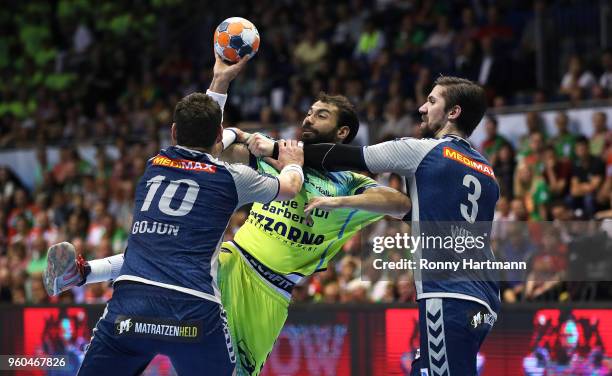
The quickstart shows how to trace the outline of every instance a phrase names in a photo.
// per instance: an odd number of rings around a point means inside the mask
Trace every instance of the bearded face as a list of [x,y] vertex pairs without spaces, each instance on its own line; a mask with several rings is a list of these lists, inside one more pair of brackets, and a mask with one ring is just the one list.
[[305,144],[328,143],[336,143],[342,141],[338,135],[338,109],[335,105],[318,101],[312,105],[302,123],[302,134],[301,139]]
[[437,84],[428,96],[427,101],[419,109],[422,121],[420,125],[421,131],[424,138],[434,138],[437,133],[445,126],[448,120],[447,115],[445,99],[442,95],[445,89]]

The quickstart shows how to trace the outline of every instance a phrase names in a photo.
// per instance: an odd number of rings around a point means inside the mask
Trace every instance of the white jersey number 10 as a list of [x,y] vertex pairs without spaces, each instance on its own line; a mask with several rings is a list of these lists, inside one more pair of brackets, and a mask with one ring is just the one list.
[[[158,204],[159,210],[163,213],[172,216],[185,216],[192,210],[200,188],[198,184],[194,180],[188,179],[182,179],[178,180],[171,180],[169,184],[163,192]],[[147,185],[148,191],[140,211],[147,212],[150,206],[161,184],[166,178],[162,175],[157,175],[147,181]],[[188,187],[179,207],[176,209],[171,208],[170,204],[181,184],[186,184]]]

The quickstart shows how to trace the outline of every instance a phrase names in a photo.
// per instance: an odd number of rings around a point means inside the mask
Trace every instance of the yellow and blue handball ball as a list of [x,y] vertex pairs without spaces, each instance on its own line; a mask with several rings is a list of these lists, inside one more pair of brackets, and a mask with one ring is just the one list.
[[248,56],[250,58],[258,51],[260,43],[260,37],[256,28],[252,22],[240,17],[231,17],[220,23],[216,29],[214,36],[214,50],[224,61],[231,63],[235,63]]

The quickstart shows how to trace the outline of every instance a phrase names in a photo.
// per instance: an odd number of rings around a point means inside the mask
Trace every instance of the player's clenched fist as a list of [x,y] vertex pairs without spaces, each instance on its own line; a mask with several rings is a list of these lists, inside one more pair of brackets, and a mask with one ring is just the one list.
[[278,143],[279,145],[279,156],[278,160],[281,168],[293,164],[301,166],[303,165],[304,161],[303,143],[301,141],[291,140],[286,141],[281,139]]
[[255,133],[250,136],[246,142],[249,150],[255,157],[267,157],[272,156],[274,148],[274,141],[258,133]]

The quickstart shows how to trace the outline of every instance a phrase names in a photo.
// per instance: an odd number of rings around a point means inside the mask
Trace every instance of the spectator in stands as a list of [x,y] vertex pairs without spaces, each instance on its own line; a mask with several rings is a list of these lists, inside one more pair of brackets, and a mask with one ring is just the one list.
[[476,19],[474,11],[471,7],[464,7],[461,11],[461,28],[457,31],[455,41],[456,39],[456,52],[463,51],[465,45],[473,41],[477,36],[479,29]]
[[0,166],[0,199],[8,203],[8,202],[18,188],[23,188],[19,180],[13,172],[6,166]]
[[551,141],[554,146],[558,156],[563,159],[574,160],[574,147],[576,140],[576,136],[570,132],[569,127],[569,117],[565,112],[561,111],[555,117],[555,123],[557,130],[557,134]]
[[551,199],[562,199],[568,194],[572,170],[571,172],[572,166],[569,160],[558,157],[557,149],[551,145],[545,147],[543,157],[543,177],[550,190]]
[[323,295],[322,302],[325,303],[339,303],[341,300],[340,292],[340,288],[337,282],[333,281],[324,286],[323,291]]
[[528,166],[534,170],[534,172],[539,173],[542,171],[542,155],[544,150],[545,142],[544,137],[541,133],[537,132],[533,133],[529,136],[529,143],[527,148],[522,151],[518,157],[520,161]]
[[[24,222],[22,228],[25,226],[29,227],[39,209],[35,205],[30,203],[27,192],[21,188],[16,190],[13,199],[13,207],[10,211],[7,218],[8,236],[10,240],[17,232],[17,227],[18,219],[22,218]],[[25,235],[27,239],[27,234],[25,234]]]
[[437,17],[437,30],[430,34],[423,47],[426,52],[430,54],[433,60],[432,62],[433,66],[437,67],[441,70],[448,70],[452,64],[451,55],[455,33],[449,26],[448,16],[442,15]]
[[493,40],[497,39],[506,42],[512,38],[513,34],[513,30],[507,25],[502,22],[500,12],[498,7],[492,4],[487,10],[487,19],[485,24],[479,29],[477,34],[477,38],[482,39],[489,38]]
[[525,287],[525,297],[529,300],[558,300],[561,293],[561,285],[566,273],[567,267],[567,249],[561,242],[558,232],[553,227],[547,226],[544,231],[541,245],[536,254],[534,254],[530,261],[530,269]]
[[599,112],[594,112],[592,116],[593,134],[590,138],[590,142],[589,147],[590,153],[595,157],[599,157],[604,156],[604,152],[612,143],[612,133],[609,132],[607,122],[607,114],[602,111],[597,111]]
[[588,139],[583,136],[577,139],[575,147],[576,158],[572,170],[572,176],[570,188],[570,193],[573,200],[573,208],[581,213],[583,218],[591,218],[596,210],[596,195],[603,181],[605,174],[605,167],[603,163],[599,158],[591,156],[589,152],[589,148]]
[[32,245],[30,249],[29,256],[29,261],[28,265],[26,269],[29,275],[41,275],[46,267],[47,261],[47,249],[49,245],[41,236],[39,236],[33,240]]
[[507,94],[509,86],[509,77],[508,72],[504,69],[508,64],[504,56],[498,52],[493,37],[489,36],[482,36],[480,40],[481,59],[480,61],[477,82],[484,87],[490,103],[498,96]]
[[612,93],[612,49],[606,49],[602,54],[601,59],[601,63],[603,71],[599,78],[598,83],[604,94],[609,97]]
[[410,273],[405,273],[399,277],[395,286],[396,290],[396,302],[403,303],[410,303],[416,301],[416,291],[414,287],[414,279]]
[[511,210],[510,201],[508,197],[501,196],[498,201],[496,207],[494,214],[492,229],[492,238],[494,242],[493,249],[496,249],[497,239],[504,239],[507,235],[507,226],[506,222],[514,221],[514,216]]
[[372,301],[370,297],[369,292],[371,285],[370,281],[365,281],[359,278],[356,278],[352,280],[345,286],[343,296],[343,302],[348,303],[371,303]]
[[455,64],[455,68],[457,75],[474,81],[478,79],[480,68],[481,59],[480,52],[480,47],[476,39],[470,39],[463,43],[460,51],[456,55]]
[[[527,225],[523,222],[507,221],[500,226],[503,231],[499,231],[498,235],[500,235],[498,242],[499,246],[496,249],[496,256],[501,260],[509,262],[527,262],[536,250],[534,243],[531,241]],[[503,298],[505,302],[513,303],[520,299],[524,292],[526,277],[525,272],[520,270],[509,270],[503,275],[504,281],[502,291]]]
[[76,165],[77,161],[73,159],[74,154],[73,154],[71,149],[67,146],[64,146],[60,149],[59,160],[52,169],[52,174],[54,181],[58,184],[63,184],[68,178],[69,174],[74,174],[77,168]]
[[530,218],[534,220],[545,220],[547,217],[547,209],[546,205],[550,199],[550,195],[549,188],[542,176],[534,173],[534,170],[524,163],[520,163],[517,167],[515,176],[514,191],[515,198],[521,199],[524,203]]
[[36,153],[36,162],[34,176],[34,183],[36,187],[43,186],[49,187],[51,183],[51,178],[50,174],[52,170],[52,167],[48,161],[46,148],[43,146],[38,146]]
[[595,219],[609,218],[608,214],[612,208],[612,169],[608,166],[606,169],[606,174],[602,185],[597,194],[596,200],[598,212],[595,215]]
[[416,81],[414,85],[414,96],[417,103],[425,103],[427,99],[427,96],[431,89],[433,83],[430,70],[425,66],[420,67],[418,72]]
[[394,98],[387,104],[384,115],[385,121],[382,127],[378,132],[378,139],[381,139],[391,137],[399,137],[405,134],[407,129],[410,129],[413,125],[413,121],[410,115],[403,111],[401,98]]
[[596,83],[595,76],[588,70],[584,68],[581,58],[577,55],[572,55],[569,59],[568,66],[568,70],[563,77],[561,83],[559,92],[573,100],[578,100],[584,98],[586,93],[589,93]]
[[511,212],[510,201],[507,196],[501,196],[496,204],[496,208],[493,221],[498,222],[513,221],[514,218]]
[[49,297],[45,290],[42,279],[42,275],[35,275],[30,280],[30,297],[29,302],[32,304],[46,304],[50,302]]
[[[13,304],[22,304],[22,305],[27,303],[26,293],[25,288],[21,285],[17,286],[14,286],[12,290],[11,299],[6,301],[10,301]],[[3,300],[1,299],[0,299],[1,302]]]
[[394,41],[394,50],[396,54],[407,60],[415,57],[426,40],[427,35],[424,29],[418,25],[415,24],[412,14],[409,13],[403,16],[400,26],[400,28]]
[[442,15],[437,17],[437,26],[436,31],[433,32],[425,42],[423,48],[427,50],[438,50],[445,51],[449,49],[453,43],[455,35],[454,31],[449,27],[448,16]]
[[480,149],[484,154],[487,158],[493,162],[493,158],[504,145],[509,143],[507,139],[498,133],[498,123],[496,117],[492,115],[485,116],[485,120],[484,127],[485,125],[486,138],[481,145]]
[[520,144],[518,148],[520,154],[521,153],[529,149],[529,144],[531,135],[535,133],[540,133],[546,141],[547,135],[543,120],[539,112],[535,111],[528,111],[525,116],[527,130],[527,134],[523,135],[520,140]]
[[58,242],[59,238],[59,229],[54,224],[49,221],[49,216],[46,211],[40,210],[36,215],[32,229],[30,232],[29,237],[32,238],[42,237],[47,244],[54,244]]
[[105,203],[101,201],[97,201],[93,206],[90,217],[89,225],[87,231],[87,235],[86,239],[88,246],[95,247],[99,245],[101,241],[103,236],[108,232],[103,221],[107,213]]
[[338,277],[338,281],[341,289],[345,291],[348,285],[357,275],[356,273],[357,269],[357,261],[351,257],[344,257],[340,263],[340,271]]
[[516,164],[514,151],[510,143],[506,143],[501,146],[498,152],[491,157],[491,160],[496,178],[500,187],[500,195],[509,199],[514,198],[514,176]]
[[375,60],[384,48],[386,43],[384,34],[381,30],[377,28],[373,19],[368,19],[365,23],[360,35],[353,55],[358,59],[362,59],[368,62],[371,62]]

